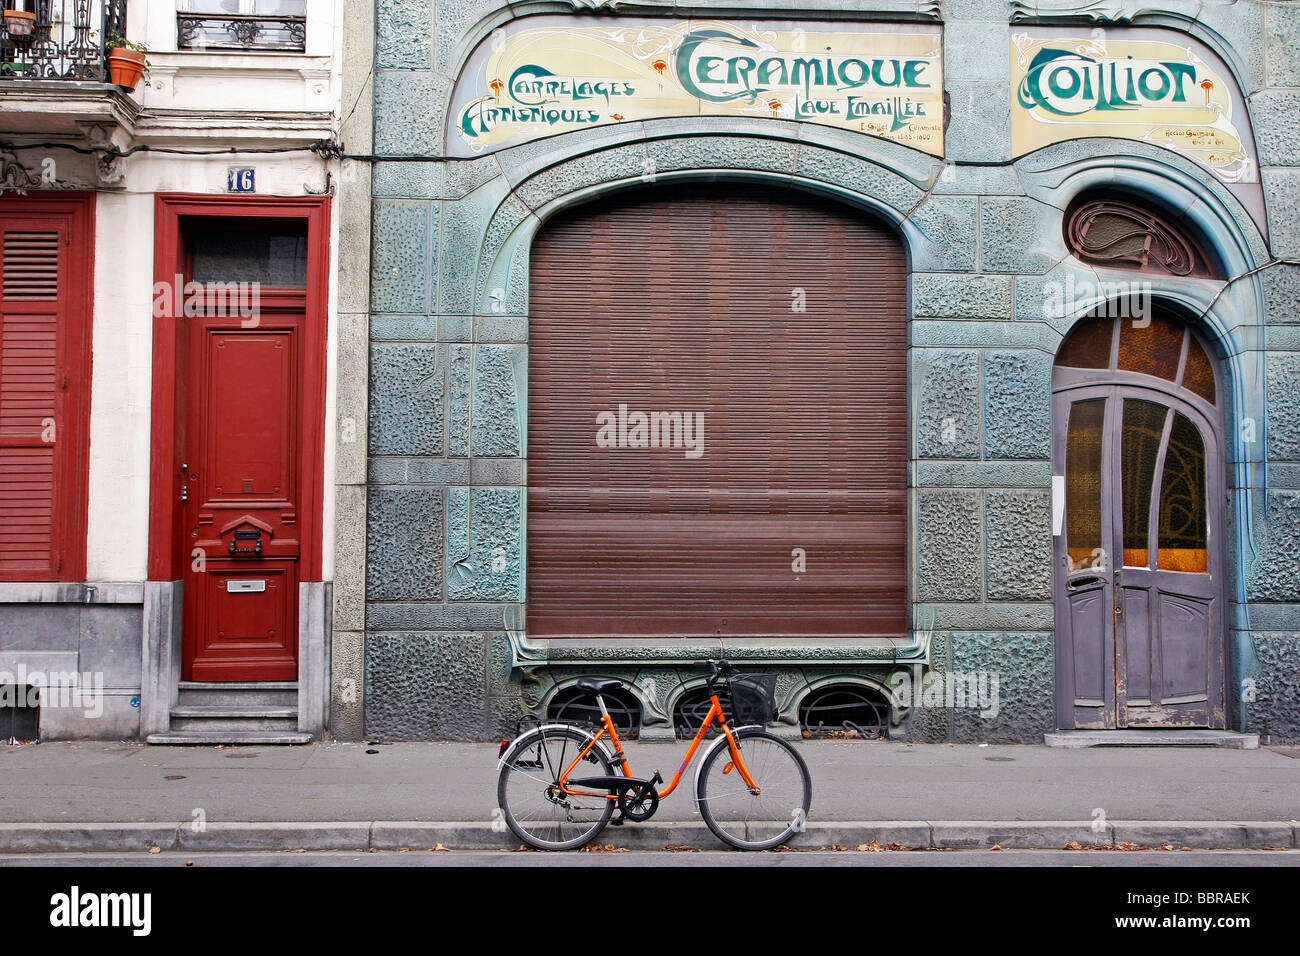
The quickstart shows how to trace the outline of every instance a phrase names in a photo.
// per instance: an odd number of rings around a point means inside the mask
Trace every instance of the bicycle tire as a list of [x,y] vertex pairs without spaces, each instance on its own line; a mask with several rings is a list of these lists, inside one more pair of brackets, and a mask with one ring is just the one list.
[[766,850],[775,848],[803,830],[811,804],[812,791],[810,775],[804,760],[788,742],[758,727],[733,730],[747,770],[761,791],[756,795],[749,790],[732,764],[730,748],[724,743],[707,753],[698,775],[696,795],[700,813],[709,829],[724,843],[741,850]]
[[[498,783],[498,805],[510,830],[529,847],[541,850],[571,850],[586,845],[604,829],[615,808],[615,801],[604,797],[573,797],[554,799],[554,786],[561,771],[570,764],[590,741],[592,735],[574,726],[542,726],[522,735],[501,768]],[[586,758],[592,765],[574,773],[578,776],[615,775],[612,765],[601,746],[596,745]]]

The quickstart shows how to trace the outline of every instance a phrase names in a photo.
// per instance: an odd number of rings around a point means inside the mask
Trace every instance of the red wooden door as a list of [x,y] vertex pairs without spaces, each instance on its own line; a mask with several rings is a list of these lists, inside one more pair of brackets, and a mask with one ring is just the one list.
[[184,576],[184,679],[203,681],[297,680],[297,600],[301,552],[299,514],[301,509],[300,422],[303,403],[303,333],[306,299],[302,290],[261,290],[257,324],[237,313],[187,317],[182,482],[184,550],[189,556]]

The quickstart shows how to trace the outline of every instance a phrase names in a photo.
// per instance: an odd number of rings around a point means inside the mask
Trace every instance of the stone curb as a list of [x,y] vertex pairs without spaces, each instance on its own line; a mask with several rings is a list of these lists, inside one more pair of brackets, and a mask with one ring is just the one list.
[[[448,850],[514,850],[520,843],[497,822],[212,822],[197,831],[189,821],[178,824],[156,823],[0,823],[0,853],[76,853],[150,851],[242,851],[317,850],[360,851],[429,850],[439,845]],[[865,844],[921,849],[1060,849],[1071,843],[1086,846],[1138,845],[1151,848],[1238,849],[1271,847],[1300,848],[1300,824],[1296,821],[1109,821],[1097,832],[1090,823],[1069,821],[829,821],[812,823],[791,845],[797,848],[840,846],[854,849]],[[633,849],[649,850],[687,846],[704,850],[720,849],[723,845],[700,822],[607,826],[597,842]]]

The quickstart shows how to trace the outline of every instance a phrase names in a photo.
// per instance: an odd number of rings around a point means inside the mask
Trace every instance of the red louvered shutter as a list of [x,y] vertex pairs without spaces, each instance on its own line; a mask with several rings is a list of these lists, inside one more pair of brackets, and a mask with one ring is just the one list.
[[17,197],[0,205],[0,255],[4,264],[0,284],[0,580],[66,580],[84,575],[84,455],[84,416],[79,399],[83,393],[86,266],[81,246],[89,237],[74,234],[85,227],[86,203],[49,201],[25,206]]
[[[868,214],[798,193],[714,183],[666,188],[584,206],[550,220],[534,244],[530,293],[527,566],[527,627],[532,636],[562,638],[898,637],[906,633],[907,425],[907,291],[905,254],[893,230]],[[704,444],[698,456],[682,448],[635,447],[632,413],[702,413]],[[619,447],[598,443],[598,415],[618,416],[627,410],[628,440]]]

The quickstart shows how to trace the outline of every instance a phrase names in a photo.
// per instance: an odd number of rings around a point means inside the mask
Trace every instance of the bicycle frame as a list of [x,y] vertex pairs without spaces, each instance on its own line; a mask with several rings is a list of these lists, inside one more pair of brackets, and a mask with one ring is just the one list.
[[[739,746],[724,716],[718,696],[715,692],[711,697],[711,706],[679,767],[665,789],[657,791],[660,797],[666,797],[676,789],[712,723],[717,719],[726,738],[732,761],[746,785],[756,794],[760,791],[743,762]],[[613,758],[619,763],[624,777],[633,777],[630,765],[623,751],[617,730],[607,710],[602,697],[598,697],[601,714],[602,727],[560,775],[558,781],[560,791],[567,795],[595,797],[617,800],[619,794],[588,791],[568,786],[567,781],[570,774],[604,736],[609,736],[614,748]]]

